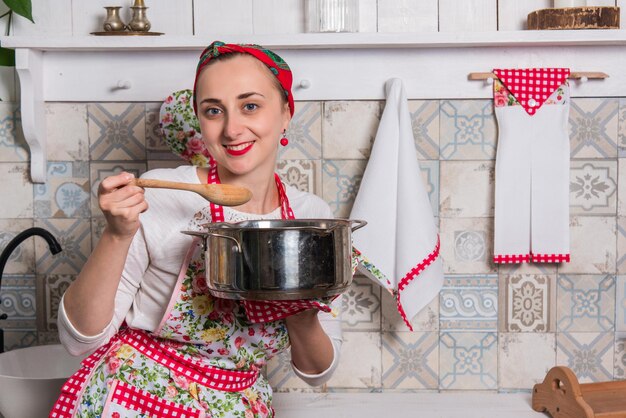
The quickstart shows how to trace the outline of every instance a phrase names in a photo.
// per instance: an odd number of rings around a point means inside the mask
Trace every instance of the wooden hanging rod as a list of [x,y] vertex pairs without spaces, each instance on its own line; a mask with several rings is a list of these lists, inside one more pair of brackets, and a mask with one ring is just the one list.
[[[609,77],[606,73],[600,72],[571,72],[569,78],[570,79],[580,79],[584,77],[588,79],[604,79]],[[468,79],[471,80],[485,80],[491,78],[495,79],[497,77],[494,73],[490,72],[474,72],[469,74]]]

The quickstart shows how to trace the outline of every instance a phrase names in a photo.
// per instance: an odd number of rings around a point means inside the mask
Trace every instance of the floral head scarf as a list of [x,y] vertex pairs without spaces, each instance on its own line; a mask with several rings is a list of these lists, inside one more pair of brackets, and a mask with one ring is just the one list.
[[291,90],[293,78],[291,70],[285,61],[275,53],[258,45],[248,44],[226,44],[220,41],[215,41],[206,48],[200,56],[196,72],[193,91],[193,104],[194,112],[198,113],[195,100],[198,77],[202,69],[214,58],[221,55],[229,53],[245,53],[254,57],[266,65],[279,82],[287,99],[291,115],[292,117],[294,113],[294,100]]

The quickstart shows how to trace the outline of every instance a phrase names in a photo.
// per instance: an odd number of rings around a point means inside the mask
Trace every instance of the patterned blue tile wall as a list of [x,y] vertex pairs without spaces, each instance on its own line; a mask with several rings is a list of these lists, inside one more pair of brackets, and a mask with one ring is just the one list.
[[[494,206],[493,197],[497,128],[490,100],[410,101],[416,149],[436,220],[440,228],[446,281],[440,295],[413,319],[414,332],[409,332],[398,316],[392,296],[364,277],[358,277],[343,297],[343,357],[334,378],[323,388],[309,388],[293,375],[286,354],[269,363],[266,372],[278,391],[321,391],[528,390],[555,364],[569,365],[584,382],[626,378],[625,340],[618,338],[626,329],[626,99],[574,99],[570,115],[571,166],[570,191],[572,263],[564,265],[496,266],[491,262]],[[0,250],[17,232],[32,226],[42,226],[57,236],[66,251],[52,257],[40,240],[27,240],[13,253],[5,270],[1,300],[9,319],[3,322],[6,349],[56,342],[56,313],[61,295],[78,273],[103,230],[104,221],[97,206],[96,193],[99,182],[106,176],[126,169],[138,175],[155,167],[175,167],[181,163],[165,148],[158,131],[158,103],[47,103],[46,108],[49,142],[48,183],[34,186],[28,178],[28,153],[22,137],[18,104],[1,102],[0,115]],[[337,216],[348,217],[372,146],[384,103],[372,101],[298,102],[289,133],[290,145],[280,150],[278,172],[286,182],[324,197]]]

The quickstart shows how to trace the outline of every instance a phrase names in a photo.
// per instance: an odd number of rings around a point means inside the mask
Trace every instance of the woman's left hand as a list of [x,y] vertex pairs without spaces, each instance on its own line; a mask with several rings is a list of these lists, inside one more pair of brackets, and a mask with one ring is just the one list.
[[299,371],[308,374],[318,374],[328,369],[332,363],[334,356],[334,351],[331,340],[324,331],[319,321],[317,309],[309,309],[285,318],[285,322],[288,330],[291,344],[291,351],[292,361]]

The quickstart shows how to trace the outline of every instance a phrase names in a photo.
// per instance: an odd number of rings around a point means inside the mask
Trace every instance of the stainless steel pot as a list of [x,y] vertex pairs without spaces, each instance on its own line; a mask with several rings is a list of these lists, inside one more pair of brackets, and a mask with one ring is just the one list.
[[366,225],[366,221],[341,219],[297,219],[293,220],[264,220],[209,224],[205,232],[183,231],[187,234],[201,237],[204,241],[205,260],[207,283],[210,293],[217,297],[229,299],[264,300],[290,300],[323,297],[336,295],[344,291],[352,281],[351,259],[352,255],[352,232]]

